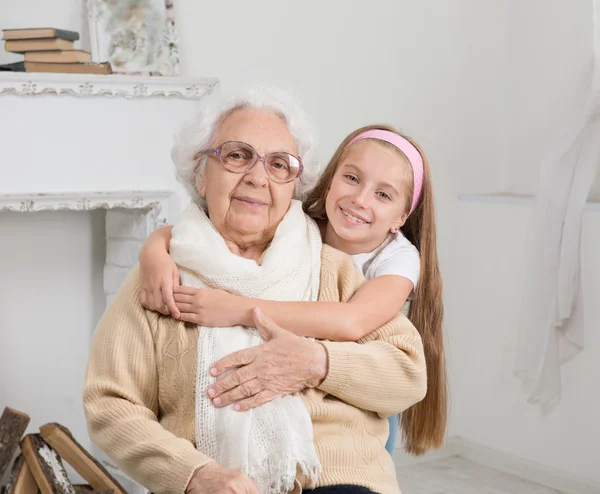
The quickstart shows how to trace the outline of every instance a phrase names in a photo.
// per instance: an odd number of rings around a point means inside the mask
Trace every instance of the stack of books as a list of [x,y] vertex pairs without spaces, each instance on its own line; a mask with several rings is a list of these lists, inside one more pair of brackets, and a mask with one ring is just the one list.
[[26,29],[9,29],[3,30],[3,38],[6,52],[19,53],[24,55],[24,61],[0,66],[0,70],[35,72],[51,72],[97,74],[109,74],[113,72],[109,63],[90,63],[90,53],[75,48],[74,43],[79,40],[79,34],[73,31],[51,28],[28,28]]

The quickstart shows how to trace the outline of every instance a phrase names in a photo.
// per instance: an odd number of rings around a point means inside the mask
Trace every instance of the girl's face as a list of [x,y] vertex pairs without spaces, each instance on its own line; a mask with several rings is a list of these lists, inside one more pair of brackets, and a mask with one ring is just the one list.
[[383,242],[391,230],[400,228],[407,219],[405,185],[412,172],[409,162],[396,151],[369,139],[363,139],[351,145],[338,167],[332,181],[326,200],[326,210],[328,221],[325,242],[349,254],[371,252]]

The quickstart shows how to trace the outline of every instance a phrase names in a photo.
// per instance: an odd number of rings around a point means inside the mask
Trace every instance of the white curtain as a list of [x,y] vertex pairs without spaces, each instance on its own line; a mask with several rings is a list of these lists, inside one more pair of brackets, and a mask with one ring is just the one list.
[[592,0],[594,7],[594,55],[583,78],[576,103],[570,110],[570,114],[561,120],[559,132],[541,165],[540,186],[532,216],[527,245],[529,250],[525,270],[523,306],[521,310],[515,374],[521,380],[529,402],[540,406],[543,413],[549,413],[561,400],[560,367],[583,350],[584,342],[583,299],[581,279],[580,241],[583,210],[600,161],[600,0]]

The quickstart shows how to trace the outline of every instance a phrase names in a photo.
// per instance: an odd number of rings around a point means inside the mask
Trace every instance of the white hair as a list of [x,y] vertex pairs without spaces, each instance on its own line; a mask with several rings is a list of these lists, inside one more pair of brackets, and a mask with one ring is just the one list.
[[272,112],[283,120],[296,142],[300,159],[303,165],[303,173],[296,182],[294,193],[294,199],[303,200],[316,184],[320,174],[316,150],[317,141],[315,129],[307,116],[288,93],[278,88],[262,86],[256,86],[235,94],[227,95],[220,92],[207,95],[201,102],[199,112],[193,120],[181,129],[176,137],[171,154],[176,170],[177,179],[184,185],[193,201],[201,207],[205,207],[205,200],[198,194],[198,189],[204,177],[204,170],[207,158],[202,156],[198,170],[197,154],[209,147],[224,119],[236,110],[247,108],[267,110]]

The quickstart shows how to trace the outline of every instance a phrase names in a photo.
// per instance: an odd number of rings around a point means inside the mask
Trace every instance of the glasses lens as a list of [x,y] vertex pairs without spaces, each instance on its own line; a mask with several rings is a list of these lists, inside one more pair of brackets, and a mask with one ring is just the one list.
[[236,172],[245,170],[253,164],[256,158],[255,151],[249,146],[239,142],[226,142],[221,147],[221,159],[226,168]]
[[295,157],[286,153],[274,153],[267,156],[266,163],[266,168],[269,175],[276,181],[285,182],[293,180],[298,176],[300,168],[300,161]]

